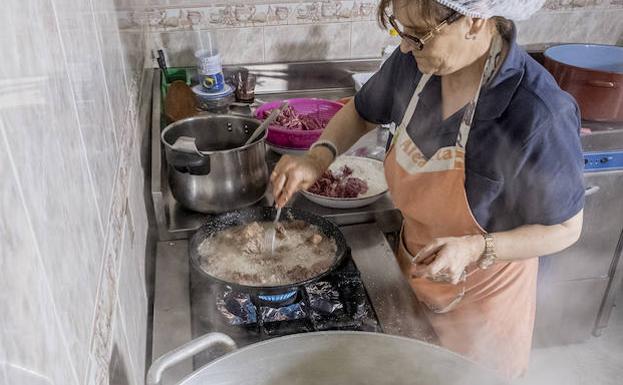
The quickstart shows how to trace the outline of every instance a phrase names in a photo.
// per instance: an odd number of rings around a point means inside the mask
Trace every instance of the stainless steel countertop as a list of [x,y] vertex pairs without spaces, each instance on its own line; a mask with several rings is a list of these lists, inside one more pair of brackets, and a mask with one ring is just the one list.
[[[371,205],[357,209],[344,209],[338,210],[322,207],[308,200],[301,195],[297,194],[287,205],[323,216],[331,220],[338,225],[345,225],[374,222],[381,216],[392,215],[387,212],[396,211],[390,198],[387,194]],[[187,239],[207,220],[208,215],[190,211],[184,208],[173,198],[169,191],[164,195],[166,200],[168,224],[168,237],[163,239]],[[268,193],[260,203],[267,206],[272,205],[272,194]]]
[[[352,251],[353,259],[361,273],[362,279],[383,329],[385,333],[415,338],[430,342],[434,341],[435,336],[420,310],[415,297],[408,283],[403,277],[392,250],[380,228],[375,223],[340,227]],[[158,242],[157,247],[154,303],[152,360],[168,352],[191,340],[191,323],[189,275],[188,240]],[[173,384],[192,371],[192,361],[188,360],[179,364],[165,373],[163,384]]]
[[623,147],[623,123],[607,123],[583,122],[583,126],[593,129],[591,134],[581,136],[582,150],[586,152],[595,151],[606,151],[621,150]]
[[[351,75],[355,73],[376,71],[382,62],[378,59],[362,59],[360,60],[325,61],[282,63],[256,64],[245,66],[249,71],[257,76],[256,86],[255,90],[257,95],[262,95],[262,99],[268,98],[273,94],[289,94],[285,97],[298,97],[291,94],[300,93],[307,94],[320,92],[324,98],[333,98],[328,92],[338,95],[343,91],[348,94],[334,97],[338,98],[354,94],[354,86]],[[226,77],[231,73],[235,73],[239,66],[224,66],[224,72]]]

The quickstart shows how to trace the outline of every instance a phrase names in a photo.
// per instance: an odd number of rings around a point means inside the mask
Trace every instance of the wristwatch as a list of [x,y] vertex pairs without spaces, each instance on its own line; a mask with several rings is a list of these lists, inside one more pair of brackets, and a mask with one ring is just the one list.
[[490,234],[483,234],[485,242],[485,248],[480,258],[477,263],[478,267],[483,270],[487,269],[496,262],[497,258],[497,254],[495,252],[494,237]]

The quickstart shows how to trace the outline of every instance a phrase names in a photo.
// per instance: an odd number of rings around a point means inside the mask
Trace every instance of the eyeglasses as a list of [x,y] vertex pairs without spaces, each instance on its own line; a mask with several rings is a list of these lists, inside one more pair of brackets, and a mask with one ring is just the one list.
[[438,33],[446,26],[452,23],[460,18],[462,14],[458,12],[454,12],[442,21],[436,26],[427,32],[421,38],[416,36],[405,33],[399,25],[394,15],[389,15],[386,13],[390,24],[400,37],[407,40],[413,44],[414,48],[420,51],[424,48],[425,43],[431,39],[434,35]]

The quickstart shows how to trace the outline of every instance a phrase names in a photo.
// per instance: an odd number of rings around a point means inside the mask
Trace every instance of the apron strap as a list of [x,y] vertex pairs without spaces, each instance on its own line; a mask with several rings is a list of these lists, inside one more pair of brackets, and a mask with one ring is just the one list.
[[402,118],[401,122],[396,131],[396,136],[398,136],[401,131],[404,131],[411,120],[415,112],[416,107],[419,102],[419,96],[425,86],[431,78],[431,74],[422,74],[422,75],[419,81]]
[[464,150],[465,148],[473,122],[476,108],[483,85],[488,83],[492,79],[496,69],[497,62],[502,50],[503,44],[501,36],[497,35],[493,38],[487,60],[485,64],[478,88],[474,97],[467,105],[462,119],[461,120],[459,131],[456,142],[457,146]]
[[390,152],[397,140],[406,130],[407,125],[409,124],[414,114],[417,105],[419,101],[419,96],[425,86],[431,77],[431,74],[422,74],[414,92],[411,97],[409,103],[407,107],[400,123],[396,128],[393,136],[390,143],[389,142],[386,150],[386,154]]
[[[462,149],[465,149],[473,121],[477,104],[483,85],[488,83],[493,77],[496,71],[497,62],[501,56],[503,45],[503,41],[501,36],[497,35],[492,39],[491,47],[489,53],[477,91],[473,98],[466,107],[460,125],[455,145]],[[397,127],[393,142],[405,131],[413,116],[418,103],[420,94],[425,86],[431,78],[431,74],[422,74],[420,79],[406,109],[400,124]]]

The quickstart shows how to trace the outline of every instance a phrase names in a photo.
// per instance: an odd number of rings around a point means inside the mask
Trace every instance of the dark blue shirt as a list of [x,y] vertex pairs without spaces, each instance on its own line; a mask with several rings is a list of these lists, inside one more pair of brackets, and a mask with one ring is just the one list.
[[[579,134],[581,121],[577,105],[571,96],[560,89],[551,75],[516,44],[513,37],[508,53],[497,74],[482,90],[466,147],[466,192],[470,207],[478,223],[488,231],[503,231],[527,224],[553,225],[561,223],[578,213],[584,206],[583,161]],[[381,68],[362,88],[355,97],[355,106],[361,117],[370,122],[379,124],[400,123],[410,99],[421,76],[412,54],[403,54],[398,48]],[[427,157],[441,147],[453,145],[456,140],[463,108],[442,122],[441,103],[441,78],[434,75],[422,92],[418,105],[406,131]]]

